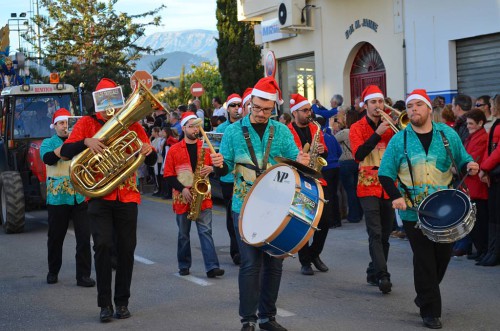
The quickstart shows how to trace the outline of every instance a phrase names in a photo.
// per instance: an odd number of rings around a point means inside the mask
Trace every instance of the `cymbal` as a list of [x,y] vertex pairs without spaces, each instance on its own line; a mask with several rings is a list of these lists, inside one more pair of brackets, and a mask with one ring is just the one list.
[[282,157],[275,157],[274,160],[279,163],[283,163],[294,167],[298,170],[305,174],[305,175],[318,179],[323,177],[321,173],[313,169],[298,162],[297,161]]

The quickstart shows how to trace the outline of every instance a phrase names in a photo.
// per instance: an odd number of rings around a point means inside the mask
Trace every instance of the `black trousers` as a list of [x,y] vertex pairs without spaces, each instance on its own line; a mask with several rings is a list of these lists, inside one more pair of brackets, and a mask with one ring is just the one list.
[[379,279],[383,277],[390,277],[390,273],[388,272],[387,263],[390,245],[389,240],[390,233],[392,232],[392,227],[395,217],[395,213],[390,200],[371,196],[359,198],[363,209],[367,231],[369,238],[369,251],[371,259],[367,269],[367,277],[372,278]]
[[98,295],[98,307],[112,306],[111,294],[112,276],[111,256],[114,243],[113,238],[114,233],[116,237],[115,239],[117,259],[117,264],[115,278],[115,287],[114,302],[116,306],[128,306],[134,261],[134,253],[136,245],[136,236],[138,209],[136,203],[124,203],[115,200],[111,201],[99,199],[91,199],[89,203],[88,213],[94,245],[94,254]]
[[48,224],[49,224],[47,245],[48,251],[48,261],[49,273],[58,274],[61,268],[62,262],[62,256],[63,244],[67,231],[70,220],[72,220],[76,239],[76,278],[89,277],[91,273],[90,231],[89,221],[87,217],[87,203],[85,202],[75,205],[47,205],[48,215]]
[[226,225],[227,229],[230,239],[230,254],[233,259],[236,254],[239,254],[239,250],[238,245],[236,238],[235,231],[233,223],[232,208],[232,201],[233,189],[234,183],[230,183],[220,182],[221,186],[221,189],[226,209]]
[[328,213],[324,213],[324,208],[318,225],[319,231],[315,231],[313,238],[312,243],[308,243],[301,248],[298,253],[300,262],[302,266],[306,266],[310,264],[314,258],[319,257],[324,247],[328,233],[329,229],[329,222]]
[[415,222],[403,221],[403,225],[407,236],[409,240],[413,254],[414,280],[414,284],[417,295],[415,302],[420,309],[420,315],[423,317],[441,317],[442,305],[439,285],[443,278],[450,260],[453,247],[453,243],[437,243],[430,240],[424,235],[420,229],[415,228]]
[[476,200],[471,201],[476,204],[476,220],[473,228],[470,234],[473,243],[476,249],[479,254],[486,253],[488,250],[488,223],[489,219],[488,208],[488,200],[474,199]]
[[341,220],[339,198],[338,193],[340,168],[335,168],[322,171],[323,177],[327,183],[327,187],[323,187],[324,193],[324,198],[329,202],[324,206],[324,210],[323,212],[327,214],[328,222],[330,227],[335,226],[341,226]]

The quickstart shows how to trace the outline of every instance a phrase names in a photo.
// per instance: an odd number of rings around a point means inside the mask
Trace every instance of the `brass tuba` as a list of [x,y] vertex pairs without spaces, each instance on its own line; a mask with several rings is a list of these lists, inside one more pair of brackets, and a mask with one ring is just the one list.
[[94,155],[90,149],[85,150],[74,158],[70,165],[70,177],[76,190],[87,197],[93,198],[107,195],[134,173],[146,157],[140,153],[143,144],[135,132],[127,128],[159,108],[163,109],[162,105],[142,83],[138,81],[138,86],[121,109],[110,119],[104,125],[93,137],[102,140],[107,147],[103,153]]

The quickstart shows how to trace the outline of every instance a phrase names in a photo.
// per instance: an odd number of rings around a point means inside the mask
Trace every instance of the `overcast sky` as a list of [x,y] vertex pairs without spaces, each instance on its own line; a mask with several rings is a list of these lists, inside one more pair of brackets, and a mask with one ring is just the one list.
[[[159,31],[174,31],[194,29],[216,30],[216,20],[215,16],[216,4],[216,0],[119,0],[115,7],[118,12],[126,12],[131,15],[141,13],[159,7],[162,3],[168,7],[161,12],[163,26],[154,28],[147,30],[147,34]],[[5,26],[9,21],[11,13],[16,13],[27,12],[29,17],[30,3],[37,2],[34,0],[1,0],[2,3],[0,13],[0,26]],[[11,31],[10,35],[11,45],[11,52],[16,50],[18,47],[17,31]],[[10,21],[11,30],[17,29],[17,23],[20,23],[22,28],[22,21]]]

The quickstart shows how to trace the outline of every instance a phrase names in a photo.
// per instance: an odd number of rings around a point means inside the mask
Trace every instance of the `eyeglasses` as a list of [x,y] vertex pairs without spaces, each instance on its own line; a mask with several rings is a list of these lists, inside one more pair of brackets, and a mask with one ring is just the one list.
[[488,105],[486,104],[476,103],[475,106],[476,107],[480,107]]
[[305,108],[303,109],[298,109],[297,111],[305,113],[310,112],[312,112],[312,108]]
[[258,105],[252,104],[251,103],[252,110],[258,113],[259,112],[263,112],[265,114],[271,114],[274,109],[274,107],[272,107],[264,108]]
[[199,128],[199,125],[186,125],[185,127],[189,128],[190,129]]
[[228,107],[237,107],[241,106],[241,103],[235,103],[237,104],[233,103],[231,104],[229,104]]

